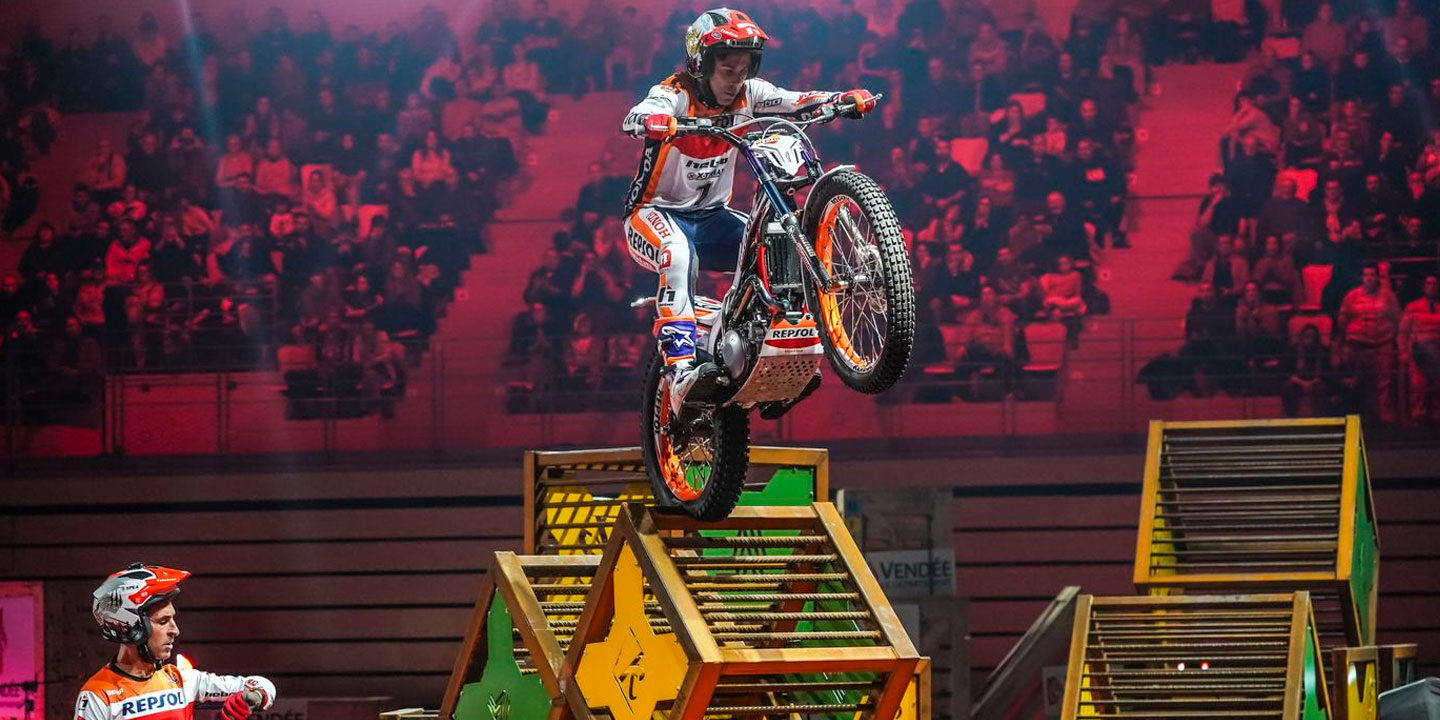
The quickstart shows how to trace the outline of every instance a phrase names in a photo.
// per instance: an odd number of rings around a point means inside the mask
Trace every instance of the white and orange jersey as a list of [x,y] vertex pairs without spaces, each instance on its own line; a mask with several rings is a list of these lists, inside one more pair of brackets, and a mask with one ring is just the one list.
[[[641,164],[626,200],[626,215],[638,207],[647,205],[674,210],[699,210],[718,206],[727,202],[731,196],[737,150],[719,138],[690,134],[665,141],[647,140]],[[753,78],[746,81],[741,92],[729,106],[721,108],[710,107],[697,98],[697,81],[687,73],[677,73],[652,88],[647,96],[627,114],[622,124],[622,131],[634,135],[644,134],[643,120],[653,114],[712,118],[721,128],[760,115],[800,115],[835,98],[837,93],[820,91],[798,92],[782,89],[763,79]]]
[[264,706],[268,708],[275,698],[275,688],[269,680],[256,676],[247,677],[218,675],[189,668],[183,669],[174,665],[165,665],[148,678],[139,678],[125,673],[112,663],[99,671],[85,683],[77,699],[74,720],[192,720],[195,702],[220,701],[243,689],[252,688],[260,690],[265,697]]

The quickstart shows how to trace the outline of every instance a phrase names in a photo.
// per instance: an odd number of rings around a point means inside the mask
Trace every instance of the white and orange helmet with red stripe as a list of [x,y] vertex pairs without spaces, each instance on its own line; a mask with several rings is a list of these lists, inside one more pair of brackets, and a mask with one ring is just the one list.
[[713,70],[715,52],[726,50],[742,50],[750,52],[752,59],[748,77],[755,78],[759,68],[764,46],[769,37],[746,13],[728,8],[718,8],[703,12],[691,25],[686,33],[687,71],[698,80],[705,81]]
[[106,640],[145,648],[151,632],[149,613],[156,606],[169,601],[179,593],[179,583],[191,574],[187,571],[137,563],[110,575],[93,593],[92,613],[101,630],[101,634]]

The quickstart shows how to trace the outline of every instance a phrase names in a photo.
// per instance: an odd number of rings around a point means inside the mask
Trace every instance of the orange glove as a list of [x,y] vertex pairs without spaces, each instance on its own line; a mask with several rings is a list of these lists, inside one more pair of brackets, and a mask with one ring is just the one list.
[[860,117],[871,111],[876,105],[875,95],[864,89],[854,89],[841,94],[837,101],[842,104],[855,103],[855,110],[846,114],[851,117]]
[[642,124],[647,138],[654,140],[666,140],[675,134],[677,125],[675,117],[671,115],[657,113],[649,115],[645,118]]

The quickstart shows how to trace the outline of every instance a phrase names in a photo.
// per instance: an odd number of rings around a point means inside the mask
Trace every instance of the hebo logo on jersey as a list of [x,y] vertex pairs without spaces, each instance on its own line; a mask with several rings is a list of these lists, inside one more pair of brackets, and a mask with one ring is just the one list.
[[183,690],[178,688],[138,696],[122,702],[117,717],[122,718],[131,718],[144,717],[168,710],[183,709],[188,704]]

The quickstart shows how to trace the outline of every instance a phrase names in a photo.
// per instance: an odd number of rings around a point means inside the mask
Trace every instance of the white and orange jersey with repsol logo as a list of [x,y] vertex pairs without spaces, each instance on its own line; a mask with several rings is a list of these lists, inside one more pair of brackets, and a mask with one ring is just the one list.
[[192,720],[195,703],[219,701],[243,689],[257,689],[264,695],[266,708],[273,703],[275,693],[274,684],[262,677],[224,676],[167,664],[146,679],[127,674],[112,663],[99,671],[85,683],[77,699],[74,720]]
[[[722,139],[703,135],[689,135],[665,141],[647,140],[639,169],[626,200],[626,215],[642,205],[674,210],[701,210],[721,205],[729,201],[735,172],[736,150]],[[622,131],[634,135],[644,134],[644,119],[651,114],[712,118],[718,126],[727,127],[758,115],[802,116],[836,97],[837,93],[825,91],[796,92],[780,88],[758,77],[747,80],[742,91],[728,107],[709,107],[698,99],[697,81],[687,73],[677,73],[652,88],[645,99],[631,109],[622,123]]]

